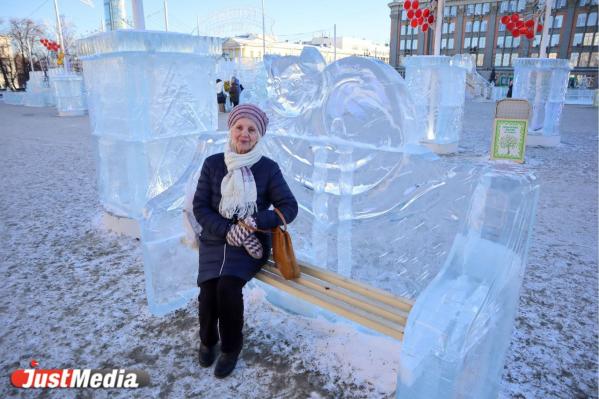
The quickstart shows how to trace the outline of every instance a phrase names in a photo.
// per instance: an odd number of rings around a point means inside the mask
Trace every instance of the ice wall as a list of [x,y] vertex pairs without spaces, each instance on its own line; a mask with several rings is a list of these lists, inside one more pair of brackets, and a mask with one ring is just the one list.
[[411,56],[404,59],[404,63],[406,70],[406,82],[412,95],[412,100],[414,105],[417,134],[423,142],[441,145],[458,144],[461,133],[465,99],[466,75],[473,67],[470,57],[458,55],[453,57],[441,56]]
[[94,35],[78,42],[79,53],[82,60],[92,131],[96,144],[98,180],[101,201],[105,209],[117,215],[140,219],[142,210],[147,201],[173,184],[189,164],[195,153],[197,136],[202,132],[217,129],[217,107],[215,99],[215,56],[220,54],[221,39],[173,33],[123,30]]
[[559,124],[567,90],[568,79],[570,68],[568,59],[518,58],[514,62],[513,98],[527,99],[531,106],[531,112],[528,129],[529,135],[555,136],[559,135]]
[[56,105],[59,116],[70,116],[83,115],[86,113],[87,109],[83,84],[83,79],[81,76],[73,74],[68,74],[57,76],[52,78],[52,84],[56,101]]
[[30,74],[30,78],[27,83],[27,88],[23,100],[23,105],[34,107],[44,107],[54,105],[55,103],[54,95],[49,84],[49,80],[46,76],[43,71],[32,71]]

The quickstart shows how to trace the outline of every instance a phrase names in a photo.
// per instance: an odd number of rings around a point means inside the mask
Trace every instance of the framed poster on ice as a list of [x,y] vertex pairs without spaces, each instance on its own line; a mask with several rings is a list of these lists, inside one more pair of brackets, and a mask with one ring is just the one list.
[[493,133],[491,153],[491,159],[499,159],[510,160],[521,163],[524,162],[528,124],[527,120],[521,119],[513,119],[495,118],[493,129]]

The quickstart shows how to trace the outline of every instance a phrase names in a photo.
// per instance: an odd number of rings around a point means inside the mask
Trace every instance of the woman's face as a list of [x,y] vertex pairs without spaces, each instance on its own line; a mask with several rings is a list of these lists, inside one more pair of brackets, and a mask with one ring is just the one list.
[[253,121],[247,118],[239,118],[230,130],[231,141],[232,145],[234,151],[240,154],[244,154],[253,149],[260,137],[259,130]]

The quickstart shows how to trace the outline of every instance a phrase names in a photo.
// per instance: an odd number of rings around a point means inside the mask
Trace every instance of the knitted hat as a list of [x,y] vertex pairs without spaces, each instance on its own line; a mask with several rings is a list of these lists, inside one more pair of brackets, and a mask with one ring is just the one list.
[[269,122],[269,119],[265,113],[258,107],[254,105],[250,104],[240,104],[242,105],[235,106],[229,114],[228,119],[228,126],[230,130],[240,118],[247,118],[253,121],[261,135],[264,136]]

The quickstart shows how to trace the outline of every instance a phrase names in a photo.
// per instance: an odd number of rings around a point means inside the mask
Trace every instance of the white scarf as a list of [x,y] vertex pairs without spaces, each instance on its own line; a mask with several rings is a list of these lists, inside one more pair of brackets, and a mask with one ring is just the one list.
[[257,211],[257,193],[256,184],[252,173],[250,167],[259,161],[263,155],[263,149],[259,140],[252,150],[244,154],[239,154],[233,151],[230,141],[225,146],[224,152],[225,162],[228,172],[221,182],[221,193],[222,197],[219,206],[219,213],[226,218],[231,218],[236,214],[241,219],[251,216]]

